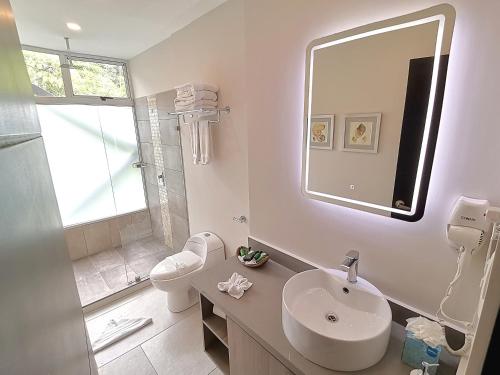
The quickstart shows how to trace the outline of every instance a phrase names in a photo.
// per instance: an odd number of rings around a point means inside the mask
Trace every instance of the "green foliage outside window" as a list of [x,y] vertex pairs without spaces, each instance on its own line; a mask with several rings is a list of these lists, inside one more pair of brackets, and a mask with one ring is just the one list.
[[[74,95],[81,96],[101,96],[119,98],[128,98],[124,67],[120,65],[89,61],[85,61],[73,59],[70,70],[71,82]],[[40,96],[65,97],[65,92],[59,55],[32,51],[28,50],[23,50],[25,61],[32,85],[35,96]]]
[[24,57],[27,68],[33,87],[36,96],[49,96],[64,97],[65,94],[59,57],[56,55],[24,50],[23,51]]
[[96,96],[119,97],[127,97],[127,93],[123,67],[119,65],[73,60],[74,69],[71,69],[71,77],[74,95],[89,95]]

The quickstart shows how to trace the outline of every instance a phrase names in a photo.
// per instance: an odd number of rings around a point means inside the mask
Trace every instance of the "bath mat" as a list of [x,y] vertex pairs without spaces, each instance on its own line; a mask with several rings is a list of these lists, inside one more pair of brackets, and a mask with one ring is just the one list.
[[115,320],[113,319],[109,322],[99,338],[93,341],[92,344],[93,352],[96,353],[101,350],[120,340],[137,331],[141,329],[148,324],[152,323],[152,318],[145,318],[127,319],[123,319]]

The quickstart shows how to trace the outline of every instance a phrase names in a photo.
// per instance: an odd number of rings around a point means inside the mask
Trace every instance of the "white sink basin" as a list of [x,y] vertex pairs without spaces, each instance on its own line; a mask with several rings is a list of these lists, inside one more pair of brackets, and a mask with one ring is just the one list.
[[377,288],[359,276],[357,283],[349,283],[346,279],[346,273],[338,270],[321,270],[317,269],[300,273],[292,277],[284,286],[282,298],[282,322],[285,335],[293,347],[306,358],[315,363],[330,369],[341,371],[355,371],[367,368],[377,363],[385,354],[390,336],[392,316],[388,302]]

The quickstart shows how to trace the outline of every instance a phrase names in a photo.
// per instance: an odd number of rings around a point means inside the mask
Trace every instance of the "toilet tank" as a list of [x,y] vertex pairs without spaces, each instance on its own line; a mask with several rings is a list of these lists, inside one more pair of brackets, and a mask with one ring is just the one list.
[[189,238],[183,250],[187,250],[191,251],[199,256],[203,259],[204,263],[204,268],[208,268],[216,264],[225,260],[224,245],[221,239],[216,235],[212,233],[208,232],[203,232],[196,234]]

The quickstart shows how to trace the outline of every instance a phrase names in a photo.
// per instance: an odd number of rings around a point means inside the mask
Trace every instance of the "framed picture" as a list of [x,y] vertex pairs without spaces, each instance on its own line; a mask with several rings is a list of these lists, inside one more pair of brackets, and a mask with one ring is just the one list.
[[311,118],[311,125],[310,144],[311,148],[318,149],[333,149],[334,119],[334,115],[313,115]]
[[366,113],[364,114],[350,114],[345,116],[344,132],[343,139],[343,151],[359,152],[366,153],[377,153],[380,131],[381,113]]

